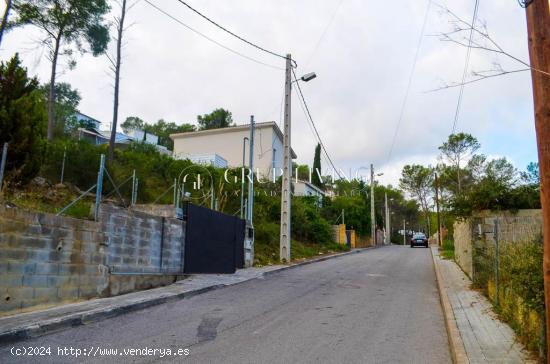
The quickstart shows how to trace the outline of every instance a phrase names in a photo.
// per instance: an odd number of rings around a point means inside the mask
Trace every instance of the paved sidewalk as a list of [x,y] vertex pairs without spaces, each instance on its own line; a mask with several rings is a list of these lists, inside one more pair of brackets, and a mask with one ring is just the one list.
[[87,324],[156,305],[189,297],[216,289],[237,284],[254,279],[260,278],[265,275],[283,270],[359,252],[364,250],[354,250],[354,251],[326,256],[289,265],[280,265],[243,269],[229,275],[207,274],[194,275],[168,286],[126,294],[114,297],[94,299],[82,302],[67,304],[43,310],[23,313],[5,317],[0,317],[0,344],[13,342],[39,336],[77,326]]
[[454,352],[459,354],[454,358],[457,363],[536,363],[529,359],[528,354],[517,340],[514,332],[508,325],[499,320],[492,308],[492,304],[479,292],[470,289],[471,282],[455,262],[440,258],[438,247],[431,247],[440,289],[444,311],[447,321],[450,343]]

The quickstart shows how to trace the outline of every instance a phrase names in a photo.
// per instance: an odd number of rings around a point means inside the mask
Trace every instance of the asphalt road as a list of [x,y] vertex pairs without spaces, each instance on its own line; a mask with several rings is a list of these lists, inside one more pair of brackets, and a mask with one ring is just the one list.
[[[38,347],[51,348],[51,356],[14,357],[10,352],[13,345],[0,348],[0,363],[31,363],[36,362],[59,363],[154,363],[175,362],[200,363],[451,363],[450,352],[429,249],[392,246],[367,251],[300,267],[183,300],[154,307],[108,320],[19,343],[16,347]],[[171,357],[159,350],[153,355],[125,355],[123,349],[141,349],[171,349]],[[81,357],[59,355],[58,348],[81,350]],[[117,355],[99,356],[107,349],[118,349]],[[179,349],[181,356],[172,355]]]

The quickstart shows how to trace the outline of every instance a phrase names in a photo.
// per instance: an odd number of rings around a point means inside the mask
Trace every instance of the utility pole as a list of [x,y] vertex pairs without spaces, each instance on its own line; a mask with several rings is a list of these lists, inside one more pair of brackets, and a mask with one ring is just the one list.
[[285,89],[284,124],[284,138],[283,146],[284,150],[283,165],[283,172],[281,194],[281,207],[280,240],[280,260],[290,263],[291,253],[290,255],[291,243],[291,161],[291,102],[292,70],[292,62],[291,55],[287,53],[286,62]]
[[404,218],[403,223],[403,246],[406,246],[406,221]]
[[386,231],[385,238],[385,244],[389,244],[390,228],[390,214],[389,209],[387,191],[385,194],[385,227]]
[[435,173],[435,190],[436,210],[437,215],[438,233],[438,242],[439,246],[442,246],[442,235],[441,224],[440,215],[439,194],[439,182],[438,175],[439,174]]
[[345,225],[345,211],[346,210],[342,209],[342,224]]
[[374,195],[374,168],[373,164],[370,165],[371,169],[371,221],[371,234],[372,244],[376,246],[376,227],[375,216]]
[[254,182],[254,166],[253,162],[254,152],[254,147],[255,125],[254,116],[250,116],[250,130],[249,149],[249,159],[250,175],[251,179],[249,180],[248,191],[248,198],[247,219],[252,227],[253,225],[253,210],[254,190],[253,186]]
[[241,181],[241,194],[240,211],[240,215],[241,219],[245,218],[244,212],[245,208],[244,203],[244,185],[245,187],[244,170],[246,165],[245,163],[246,143],[249,139],[248,137],[244,137],[243,140],[243,147],[242,160]]
[[550,311],[550,102],[550,78],[548,74],[550,70],[550,13],[548,0],[535,0],[528,3],[527,14],[528,37],[532,73],[535,113],[535,121],[538,147],[541,189],[541,200],[543,219],[544,253],[543,266],[545,293],[546,321],[546,331],[547,349],[550,349]]

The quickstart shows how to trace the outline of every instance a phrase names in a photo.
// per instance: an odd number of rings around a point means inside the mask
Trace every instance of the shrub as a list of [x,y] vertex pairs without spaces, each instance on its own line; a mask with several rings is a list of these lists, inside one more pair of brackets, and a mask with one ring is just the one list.
[[0,149],[5,142],[9,143],[8,157],[6,169],[8,178],[13,182],[27,182],[36,176],[40,168],[42,161],[46,120],[46,108],[38,89],[39,85],[37,78],[29,78],[26,69],[22,67],[17,53],[10,61],[0,63]]

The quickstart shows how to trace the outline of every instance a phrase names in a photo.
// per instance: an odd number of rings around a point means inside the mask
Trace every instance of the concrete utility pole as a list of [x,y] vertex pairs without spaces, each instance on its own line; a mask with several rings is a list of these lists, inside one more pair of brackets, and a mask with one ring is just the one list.
[[436,210],[437,215],[438,233],[438,245],[442,247],[442,236],[441,223],[440,215],[439,194],[439,182],[438,175],[439,174],[435,173],[435,190]]
[[386,231],[385,238],[385,244],[389,244],[390,236],[390,215],[388,201],[388,197],[386,192],[385,195],[385,227]]
[[244,188],[245,184],[244,173],[244,169],[246,165],[245,161],[246,147],[246,143],[249,139],[248,137],[244,137],[243,140],[243,146],[242,161],[241,182],[241,194],[240,211],[240,215],[241,219],[245,218],[244,212],[245,208],[244,203]]
[[[535,0],[528,3],[527,12],[528,39],[532,71],[532,75],[535,111],[535,121],[538,147],[541,188],[541,201],[543,216],[544,256],[543,264],[546,311],[546,332],[550,334],[550,103],[550,76],[547,75],[550,71],[550,7],[549,0]],[[550,349],[550,335],[546,334],[547,348]]]
[[346,210],[342,209],[342,215],[341,213],[342,217],[342,224],[345,225],[345,211]]
[[254,147],[255,125],[254,116],[250,116],[250,133],[249,146],[250,150],[249,151],[249,163],[251,180],[249,180],[248,191],[248,202],[247,215],[247,219],[250,223],[251,226],[253,226],[253,212],[254,188],[253,189],[254,180]]
[[371,203],[371,237],[373,245],[376,245],[376,228],[375,215],[374,194],[374,167],[372,163],[371,165],[371,197],[370,195]]
[[403,245],[406,246],[406,221],[404,218],[403,223]]
[[290,255],[291,243],[291,165],[292,161],[291,154],[291,102],[292,72],[292,60],[289,53],[286,58],[285,92],[284,125],[284,138],[283,147],[284,151],[283,164],[283,171],[281,195],[281,207],[280,240],[280,260],[290,262],[291,254]]

